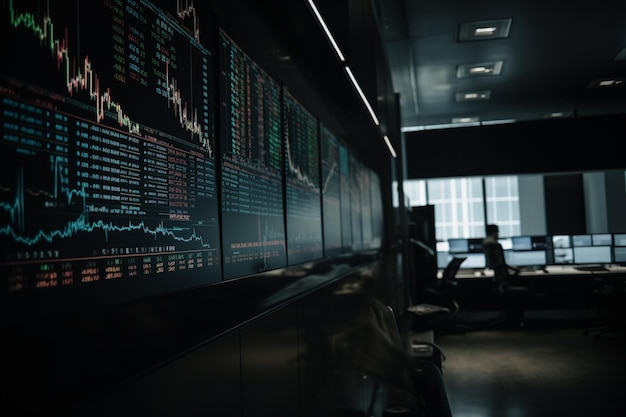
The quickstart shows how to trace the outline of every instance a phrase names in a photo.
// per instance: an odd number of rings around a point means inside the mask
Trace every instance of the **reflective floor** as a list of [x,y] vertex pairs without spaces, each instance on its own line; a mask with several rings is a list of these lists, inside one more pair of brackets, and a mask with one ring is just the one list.
[[436,333],[435,340],[443,350],[446,359],[443,363],[444,380],[451,405],[453,417],[609,417],[626,416],[626,338],[619,334],[608,334],[598,339],[584,333],[584,327],[528,326],[524,329],[502,330],[495,329],[461,332]]

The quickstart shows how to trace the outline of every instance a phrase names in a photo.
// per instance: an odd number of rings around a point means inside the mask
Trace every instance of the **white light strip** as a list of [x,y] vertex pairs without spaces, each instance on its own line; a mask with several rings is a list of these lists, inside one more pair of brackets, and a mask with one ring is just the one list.
[[341,62],[345,62],[345,58],[334,38],[326,24],[318,9],[313,0],[308,0],[308,2],[315,15],[322,27],[332,45],[336,52]]
[[385,135],[384,138],[384,140],[393,158],[396,158],[397,156],[396,152],[387,135]]
[[474,35],[477,36],[492,36],[498,28],[494,27],[480,27],[475,29]]
[[359,85],[352,72],[350,68],[346,65],[345,69],[353,84],[367,108],[375,124],[378,125],[380,124],[378,119],[370,104]]
[[517,122],[517,120],[515,119],[499,119],[501,120],[496,120],[482,121],[481,124],[484,125],[491,125],[504,124],[508,124]]
[[401,128],[401,132],[412,132],[426,130],[426,128],[424,125],[420,125],[418,126],[413,126],[403,127]]

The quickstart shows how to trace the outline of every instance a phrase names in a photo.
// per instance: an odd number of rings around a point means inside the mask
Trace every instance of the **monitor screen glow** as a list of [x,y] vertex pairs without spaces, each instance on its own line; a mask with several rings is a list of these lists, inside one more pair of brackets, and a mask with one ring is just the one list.
[[469,243],[467,239],[459,238],[448,238],[449,253],[453,254],[462,253],[469,253]]
[[612,263],[611,246],[589,246],[585,247],[573,247],[574,259],[574,263],[579,264],[608,264]]
[[575,247],[591,246],[592,244],[592,239],[590,234],[582,234],[580,235],[573,235],[572,238],[572,246]]
[[546,252],[542,250],[528,250],[524,251],[507,251],[505,254],[507,262],[511,265],[518,266],[545,266],[547,262]]
[[512,242],[512,246],[511,249],[515,251],[519,251],[530,250],[532,249],[532,241],[530,236],[516,236],[511,238]]
[[573,264],[574,260],[572,248],[554,248],[554,264]]
[[592,239],[592,245],[595,246],[608,246],[612,245],[612,235],[609,233],[601,233],[597,234],[593,234],[591,235]]
[[626,233],[615,233],[617,234],[613,234],[613,245],[616,246],[626,246]]
[[463,255],[467,258],[463,263],[461,268],[465,269],[484,269],[486,266],[486,260],[484,254],[480,253],[467,253]]
[[562,248],[569,248],[572,246],[571,243],[571,236],[567,235],[554,235],[553,237],[552,235],[552,240],[553,248],[557,249]]
[[614,248],[613,246],[614,262],[617,263],[626,263],[626,246],[615,246]]

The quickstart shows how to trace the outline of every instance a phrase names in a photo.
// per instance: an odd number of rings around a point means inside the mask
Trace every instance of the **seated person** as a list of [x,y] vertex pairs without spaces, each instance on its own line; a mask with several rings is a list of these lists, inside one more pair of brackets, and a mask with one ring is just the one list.
[[518,275],[521,270],[520,268],[507,264],[505,257],[503,246],[498,242],[499,234],[499,227],[495,224],[489,224],[486,228],[486,236],[482,243],[483,252],[485,253],[486,261],[486,267],[493,270],[497,280],[505,280],[511,276]]
[[482,244],[486,259],[486,266],[494,271],[494,278],[495,290],[502,298],[502,312],[504,315],[504,323],[508,323],[518,326],[524,326],[524,307],[526,300],[527,287],[513,284],[511,278],[519,274],[521,268],[507,264],[503,247],[498,241],[499,233],[499,227],[494,224],[489,224],[486,229],[487,235]]

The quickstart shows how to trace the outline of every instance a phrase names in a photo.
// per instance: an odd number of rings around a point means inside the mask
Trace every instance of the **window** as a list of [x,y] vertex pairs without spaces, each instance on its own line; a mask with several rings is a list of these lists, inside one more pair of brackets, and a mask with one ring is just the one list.
[[484,182],[485,184],[485,203],[486,209],[487,223],[494,223],[499,225],[500,233],[500,237],[509,237],[521,234],[521,228],[519,204],[518,176],[503,176],[501,177],[486,177]]
[[449,238],[466,237],[483,237],[485,228],[483,203],[482,182],[480,178],[452,178],[450,179],[435,179],[427,181],[428,203],[435,206],[435,227],[437,239],[445,241]]
[[405,180],[403,190],[407,201],[413,206],[430,204],[435,206],[435,226],[437,241],[446,242],[450,238],[484,238],[486,222],[499,224],[502,237],[519,235],[521,228],[519,202],[518,176],[499,176],[497,177],[472,177],[419,180]]

